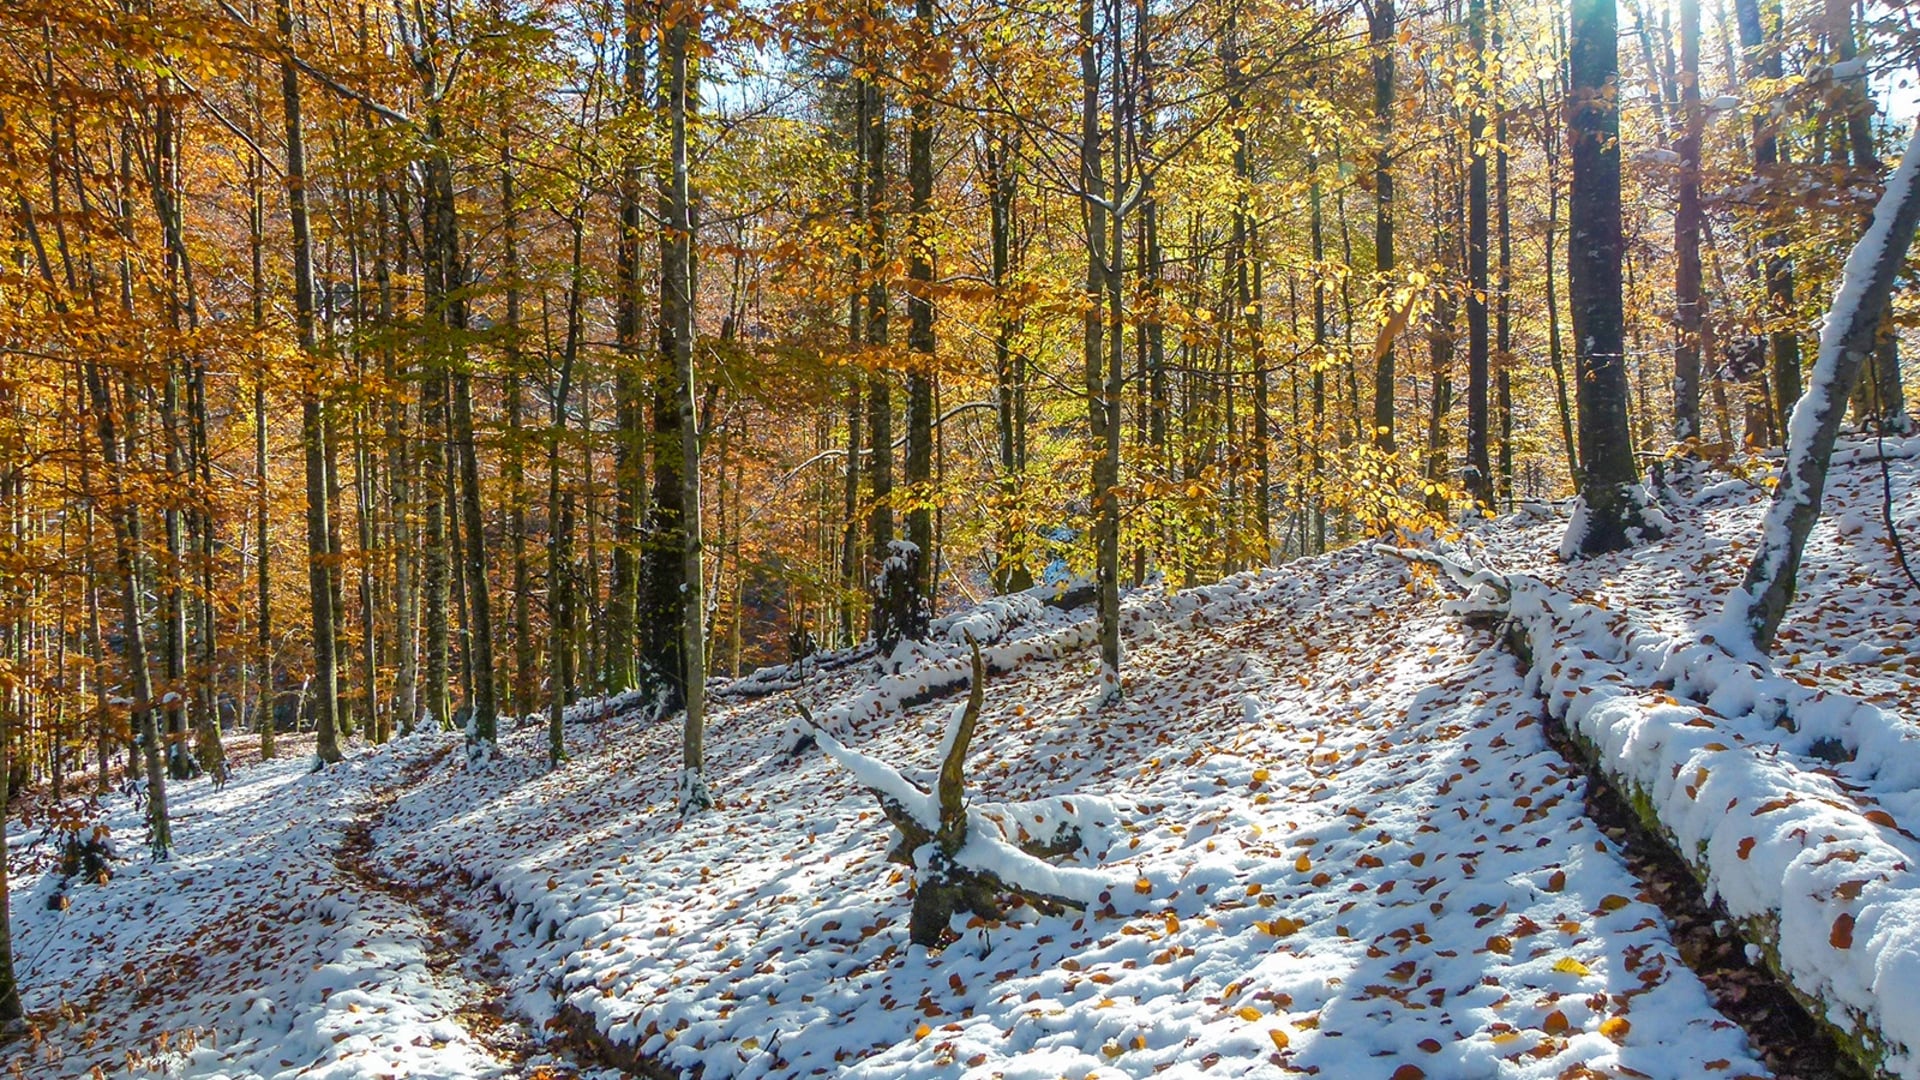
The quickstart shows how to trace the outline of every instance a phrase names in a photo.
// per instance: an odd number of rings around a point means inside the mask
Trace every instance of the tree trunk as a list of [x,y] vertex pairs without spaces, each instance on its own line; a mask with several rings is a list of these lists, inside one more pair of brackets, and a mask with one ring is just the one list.
[[[1497,82],[1492,88],[1496,147],[1494,189],[1498,251],[1494,294],[1496,299],[1494,348],[1492,360],[1496,385],[1497,461],[1497,497],[1502,508],[1510,510],[1514,504],[1513,425],[1511,370],[1513,366],[1511,304],[1511,271],[1512,257],[1508,142],[1508,110]],[[1490,36],[1495,60],[1504,64],[1503,34],[1500,3],[1491,4]]]
[[[1485,147],[1487,86],[1477,84],[1470,108],[1468,157],[1467,230],[1468,286],[1465,301],[1468,329],[1467,448],[1465,478],[1467,491],[1477,507],[1490,510],[1495,504],[1489,442],[1490,420],[1490,351],[1488,298],[1489,288],[1489,201],[1487,156]],[[1489,70],[1486,42],[1487,0],[1468,0],[1468,33],[1477,83]]]
[[912,597],[900,635],[910,640],[924,639],[934,599],[930,587],[935,559],[932,506],[937,494],[932,487],[934,353],[936,345],[932,296],[934,227],[930,219],[933,184],[933,128],[931,95],[939,90],[928,70],[933,61],[931,51],[937,47],[932,0],[916,0],[914,76],[919,85],[910,104],[908,173],[910,206],[908,249],[908,350],[913,354],[907,377],[907,438],[903,477],[908,488],[907,539],[920,553],[913,563]]
[[286,133],[286,178],[291,229],[296,329],[304,373],[302,381],[302,439],[306,471],[308,572],[316,691],[316,753],[323,764],[338,762],[342,757],[336,736],[339,710],[336,615],[328,566],[330,550],[325,447],[314,325],[313,257],[307,210],[300,82],[291,56],[293,29],[290,0],[277,0],[279,31],[290,54],[281,63]]
[[[393,557],[394,659],[395,677],[392,713],[399,734],[411,734],[419,716],[418,683],[418,600],[414,576],[418,554],[414,524],[413,465],[409,436],[410,418],[407,400],[396,394],[389,401],[384,421],[389,485],[389,548]],[[383,180],[377,190],[378,243],[376,251],[376,275],[379,291],[381,325],[392,326],[396,306],[388,250],[388,233],[394,208],[391,193]],[[383,371],[390,383],[398,379],[396,349],[384,348]],[[399,253],[399,261],[404,268],[404,252]]]
[[1680,0],[1681,74],[1679,79],[1683,129],[1678,145],[1680,158],[1675,229],[1675,297],[1678,340],[1674,353],[1673,438],[1680,443],[1700,437],[1701,344],[1705,313],[1702,299],[1701,236],[1701,143],[1705,124],[1699,89],[1700,12],[1699,0]]
[[571,257],[567,302],[565,340],[557,388],[552,397],[547,446],[549,528],[547,552],[549,675],[548,725],[550,766],[557,767],[564,759],[564,708],[572,699],[576,673],[570,636],[573,623],[572,544],[574,501],[571,491],[562,497],[560,475],[568,402],[581,335],[580,309],[583,280],[583,225],[577,216],[570,221]]
[[511,179],[503,179],[503,193],[507,196],[509,209],[505,233],[508,276],[506,366],[506,406],[508,417],[506,468],[510,505],[507,525],[512,556],[514,676],[510,698],[513,715],[523,718],[534,711],[538,680],[531,620],[531,575],[527,547],[527,495],[525,471],[525,431],[520,339],[521,304],[518,259],[514,236]]
[[685,0],[670,7],[664,36],[662,62],[669,134],[669,171],[663,191],[665,218],[661,272],[661,326],[676,383],[674,397],[678,420],[682,468],[680,528],[684,604],[680,622],[684,706],[682,770],[678,786],[678,807],[683,816],[710,808],[713,804],[704,770],[705,698],[705,609],[701,517],[700,434],[698,430],[697,387],[693,356],[694,312],[694,226],[689,179],[688,124],[696,105],[696,88],[689,70],[691,54],[697,49],[701,0]]
[[[1784,427],[1785,419],[1800,394],[1801,376],[1800,342],[1794,328],[1794,270],[1791,260],[1780,253],[1787,240],[1779,229],[1770,229],[1761,241],[1770,316],[1785,323],[1770,334],[1773,411]],[[1784,74],[1779,47],[1766,49],[1759,0],[1735,0],[1738,27],[1749,78],[1780,80]],[[1755,170],[1763,184],[1776,176],[1781,160],[1776,119],[1757,109],[1753,122]]]
[[[8,857],[0,857],[0,1037],[11,1039],[24,1015],[15,970],[11,926]],[[0,704],[0,853],[9,852],[6,840],[7,812],[13,793],[7,783],[12,771],[9,755],[10,734],[8,711],[4,704]]]
[[[886,100],[876,80],[863,81],[865,92],[865,157],[867,172],[864,214],[869,255],[867,261],[872,275],[867,294],[867,342],[870,347],[889,344],[888,296],[884,268],[887,264],[885,196],[886,158]],[[887,373],[876,369],[868,381],[869,484],[873,501],[869,516],[869,561],[877,576],[882,573],[893,556],[894,525],[893,506],[892,393]],[[890,652],[901,636],[909,613],[900,610],[902,598],[911,599],[904,590],[876,588],[870,622],[873,637],[882,652]]]
[[[1392,294],[1395,264],[1393,214],[1393,182],[1391,144],[1394,97],[1394,52],[1398,47],[1394,0],[1374,0],[1369,19],[1369,43],[1373,53],[1374,119],[1380,141],[1374,160],[1375,204],[1375,245],[1378,286],[1383,301]],[[1395,354],[1390,336],[1379,351],[1375,366],[1373,413],[1373,439],[1380,449],[1390,453],[1395,449],[1394,428]]]
[[1877,346],[1892,289],[1920,223],[1920,131],[1916,131],[1900,164],[1880,200],[1871,224],[1846,261],[1833,305],[1822,330],[1818,355],[1806,393],[1793,410],[1787,433],[1787,460],[1760,533],[1760,544],[1749,567],[1739,602],[1757,648],[1769,650],[1796,590],[1796,577],[1806,540],[1819,514],[1829,462],[1849,394],[1864,362]]
[[1570,209],[1570,296],[1572,301],[1583,508],[1575,514],[1562,555],[1592,555],[1629,547],[1639,515],[1628,490],[1636,478],[1628,424],[1628,387],[1624,354],[1621,268],[1623,252],[1620,193],[1619,116],[1614,91],[1618,73],[1615,0],[1575,0],[1571,3],[1569,133],[1573,170]]
[[[648,440],[645,409],[646,365],[642,340],[644,291],[640,256],[644,221],[641,200],[645,187],[643,162],[635,155],[622,160],[619,181],[619,231],[616,249],[616,332],[614,474],[611,563],[600,680],[603,690],[616,693],[638,686],[636,620],[641,584],[640,517],[646,493],[645,459]],[[629,117],[640,118],[647,107],[644,15],[639,0],[625,0],[625,27],[623,105]]]
[[[1102,153],[1100,39],[1095,36],[1095,0],[1081,0],[1079,9],[1082,92],[1079,157],[1081,208],[1088,255],[1083,333],[1084,385],[1093,455],[1090,497],[1097,583],[1101,694],[1106,700],[1118,695],[1121,657],[1119,628],[1117,475],[1119,432],[1119,398],[1109,390],[1108,352],[1104,333],[1109,317],[1119,315],[1118,259],[1109,260],[1123,250],[1118,220],[1103,204],[1108,192]],[[1115,316],[1112,330],[1117,339],[1122,325]]]
[[1017,449],[1022,418],[1018,402],[1019,360],[1013,347],[1019,321],[1010,309],[1014,267],[1015,163],[1017,133],[1001,131],[989,134],[985,153],[990,217],[989,226],[991,269],[996,296],[994,355],[997,448],[1003,515],[995,556],[994,584],[997,592],[1006,593],[1029,589],[1034,582],[1026,558],[1026,528],[1012,523],[1021,519],[1017,506],[1021,490],[1021,469]]

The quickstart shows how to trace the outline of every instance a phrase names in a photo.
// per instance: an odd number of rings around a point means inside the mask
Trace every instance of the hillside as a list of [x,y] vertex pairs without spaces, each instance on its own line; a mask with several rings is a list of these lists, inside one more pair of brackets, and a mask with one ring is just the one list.
[[[1553,560],[1565,517],[1545,506],[1470,528],[1447,557],[1498,574],[1504,605],[1537,664],[1530,672],[1484,620],[1469,619],[1444,573],[1361,547],[1172,595],[1145,589],[1128,599],[1125,695],[1096,709],[1088,617],[1017,598],[944,619],[931,643],[880,663],[834,656],[715,688],[707,753],[720,809],[683,823],[673,813],[679,728],[628,702],[590,702],[570,712],[567,765],[548,772],[538,723],[504,732],[498,759],[467,765],[457,735],[425,734],[351,752],[345,764],[311,775],[305,758],[246,766],[220,791],[202,779],[177,788],[176,855],[161,865],[138,855],[139,814],[124,796],[108,799],[105,819],[122,854],[108,883],[62,886],[44,858],[14,884],[15,944],[36,1038],[13,1049],[16,1075],[271,1077],[633,1075],[1051,1078],[1306,1075],[1343,1078],[1771,1075],[1766,1059],[1712,999],[1615,834],[1587,816],[1585,772],[1547,737],[1561,715],[1626,780],[1697,751],[1726,759],[1649,782],[1650,804],[1676,838],[1703,844],[1709,894],[1785,913],[1777,962],[1848,1024],[1863,1016],[1888,1037],[1887,1070],[1920,1076],[1920,901],[1916,732],[1920,599],[1894,564],[1879,514],[1881,455],[1871,440],[1844,447],[1807,563],[1772,678],[1698,644],[1739,576],[1763,496],[1757,484],[1719,476],[1678,481],[1663,502],[1670,537],[1626,554],[1566,567]],[[845,744],[911,772],[935,767],[971,633],[993,665],[967,776],[977,806],[1009,823],[1074,824],[1081,843],[1059,863],[1108,882],[1088,911],[964,923],[938,953],[906,941],[911,874],[885,860],[892,830],[854,777],[801,737],[796,698]],[[1766,782],[1847,821],[1843,856],[1780,828],[1754,841],[1713,827],[1734,820],[1735,754],[1766,762]],[[1896,525],[1920,543],[1920,438],[1885,444]],[[1642,722],[1664,706],[1712,752]],[[44,854],[38,826],[14,826],[15,859]],[[1774,700],[1789,700],[1796,731],[1754,720]]]

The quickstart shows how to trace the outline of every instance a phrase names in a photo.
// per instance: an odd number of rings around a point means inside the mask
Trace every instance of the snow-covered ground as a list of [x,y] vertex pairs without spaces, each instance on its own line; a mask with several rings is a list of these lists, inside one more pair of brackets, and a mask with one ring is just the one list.
[[[1353,550],[1177,595],[1130,599],[1125,696],[1100,710],[1086,621],[1016,603],[961,619],[898,663],[763,674],[761,695],[718,698],[707,745],[719,810],[683,823],[673,814],[678,725],[622,710],[568,727],[569,763],[549,773],[539,726],[508,728],[500,758],[473,770],[450,737],[421,735],[310,777],[298,761],[247,767],[222,793],[197,780],[178,789],[180,851],[169,864],[130,859],[107,886],[75,885],[64,913],[47,909],[52,880],[16,882],[15,938],[29,1008],[47,1024],[44,1041],[12,1048],[26,1076],[80,1076],[125,1068],[129,1046],[183,1076],[494,1076],[568,1072],[568,1061],[504,1054],[473,1020],[474,1002],[499,992],[532,1031],[558,1029],[560,1011],[669,1068],[720,1077],[1075,1077],[1316,1075],[1343,1078],[1765,1075],[1741,1031],[1716,1012],[1612,842],[1581,815],[1582,777],[1545,743],[1539,681],[1446,610],[1444,585],[1392,558]],[[1083,846],[1060,863],[1104,875],[1111,884],[1087,912],[956,922],[957,940],[934,954],[907,942],[911,874],[885,859],[892,833],[873,798],[818,749],[797,753],[796,696],[845,744],[917,775],[933,767],[954,698],[902,705],[964,670],[963,631],[984,639],[995,666],[969,765],[970,794],[1014,823],[1024,811],[1080,824]],[[1890,572],[1876,510],[1879,469],[1856,451],[1828,497],[1852,507],[1819,527],[1782,648],[1783,670],[1830,692],[1874,697],[1902,724],[1920,671],[1910,642],[1920,603]],[[1469,534],[1469,555],[1610,609],[1617,631],[1684,636],[1736,585],[1761,497],[1754,487],[1726,482],[1673,509],[1675,537],[1635,553],[1565,569],[1551,561],[1565,518],[1520,516]],[[1896,516],[1917,534],[1913,459],[1895,461]],[[125,850],[137,848],[138,820],[122,805],[111,820]],[[433,961],[450,948],[443,910],[467,966]],[[373,879],[434,886],[412,898]]]

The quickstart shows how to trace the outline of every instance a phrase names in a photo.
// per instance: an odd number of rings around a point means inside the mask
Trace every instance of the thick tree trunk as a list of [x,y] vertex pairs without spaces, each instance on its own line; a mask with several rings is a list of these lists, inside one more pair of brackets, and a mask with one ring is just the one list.
[[1680,92],[1684,127],[1678,146],[1680,158],[1678,199],[1675,215],[1675,297],[1678,338],[1674,351],[1673,436],[1677,443],[1700,437],[1700,414],[1701,345],[1705,314],[1702,297],[1701,238],[1701,147],[1705,121],[1699,92],[1700,0],[1680,0],[1681,63]]
[[1572,301],[1583,509],[1577,512],[1562,551],[1566,555],[1591,555],[1627,547],[1639,515],[1628,490],[1637,478],[1629,433],[1621,271],[1623,253],[1620,192],[1619,116],[1615,88],[1618,72],[1615,0],[1572,0],[1570,34],[1568,127],[1573,169],[1570,209],[1570,296]]

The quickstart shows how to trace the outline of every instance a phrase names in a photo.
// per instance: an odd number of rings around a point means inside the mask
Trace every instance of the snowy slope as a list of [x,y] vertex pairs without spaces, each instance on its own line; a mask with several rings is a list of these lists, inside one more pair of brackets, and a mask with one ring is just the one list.
[[[683,824],[671,813],[678,725],[595,704],[574,711],[568,765],[548,773],[538,725],[509,730],[501,757],[476,771],[438,734],[353,754],[348,765],[311,778],[290,762],[248,768],[221,794],[196,781],[181,789],[178,858],[164,867],[132,859],[106,887],[78,886],[64,915],[44,909],[51,881],[18,882],[14,914],[29,1008],[45,1021],[62,996],[87,1014],[51,1024],[44,1044],[13,1049],[27,1076],[79,1076],[169,1032],[164,1063],[183,1076],[409,1076],[525,1075],[566,1062],[513,1060],[476,1034],[469,1013],[480,988],[429,960],[444,936],[419,909],[369,886],[340,859],[351,821],[374,825],[369,863],[388,878],[441,885],[472,954],[536,1031],[562,1010],[669,1068],[719,1077],[1329,1076],[1347,1078],[1764,1075],[1742,1033],[1714,1011],[1612,843],[1581,815],[1582,779],[1543,739],[1539,690],[1583,689],[1579,675],[1544,682],[1446,610],[1449,589],[1393,559],[1353,550],[1181,594],[1130,598],[1126,696],[1097,712],[1087,620],[1017,603],[953,620],[936,642],[890,660],[769,673],[716,702],[708,750],[721,810]],[[1085,913],[958,926],[959,940],[931,955],[905,940],[911,881],[884,858],[892,837],[871,796],[816,750],[796,755],[796,694],[849,745],[910,771],[931,769],[954,698],[903,705],[965,671],[962,629],[987,640],[994,665],[968,779],[978,804],[1030,805],[1079,821],[1085,845],[1062,863],[1107,875],[1107,899]],[[1679,641],[1735,582],[1759,492],[1725,483],[1689,492],[1671,542],[1571,569],[1550,562],[1564,519],[1520,517],[1470,534],[1467,554],[1606,609],[1588,624],[1594,646]],[[1876,519],[1843,517],[1815,533],[1806,594],[1787,626],[1803,688],[1912,702],[1914,603],[1886,572]],[[1880,476],[1856,460],[1831,491],[1857,500]],[[1901,461],[1894,480],[1905,521],[1916,518],[1914,462]],[[138,824],[123,806],[114,825],[129,848]],[[1853,933],[1864,944],[1877,926],[1862,911]]]
[[[444,773],[401,801],[385,835],[409,862],[459,868],[504,903],[492,932],[526,978],[522,1005],[539,1018],[562,1002],[589,1015],[608,1036],[706,1076],[1001,1076],[1238,1075],[1310,1067],[1332,1076],[1556,1076],[1576,1064],[1672,1077],[1761,1072],[1739,1032],[1713,1012],[1607,841],[1579,816],[1579,780],[1544,743],[1511,659],[1483,649],[1398,567],[1355,552],[1174,598],[1143,598],[1134,627],[1127,698],[1111,712],[1088,712],[1094,691],[1084,652],[1057,659],[1044,636],[1025,646],[1035,656],[990,684],[972,769],[982,799],[1094,799],[1113,810],[1078,861],[1113,877],[1110,903],[1086,915],[973,928],[935,956],[905,943],[908,881],[883,859],[888,834],[871,799],[821,755],[785,756],[792,705],[778,696],[728,707],[711,736],[725,809],[682,826],[670,814],[674,731],[619,719],[588,733],[570,766],[554,776]],[[853,745],[893,762],[931,768],[947,703],[899,714],[880,707],[869,675],[851,674],[807,688],[819,711],[845,718]]]

